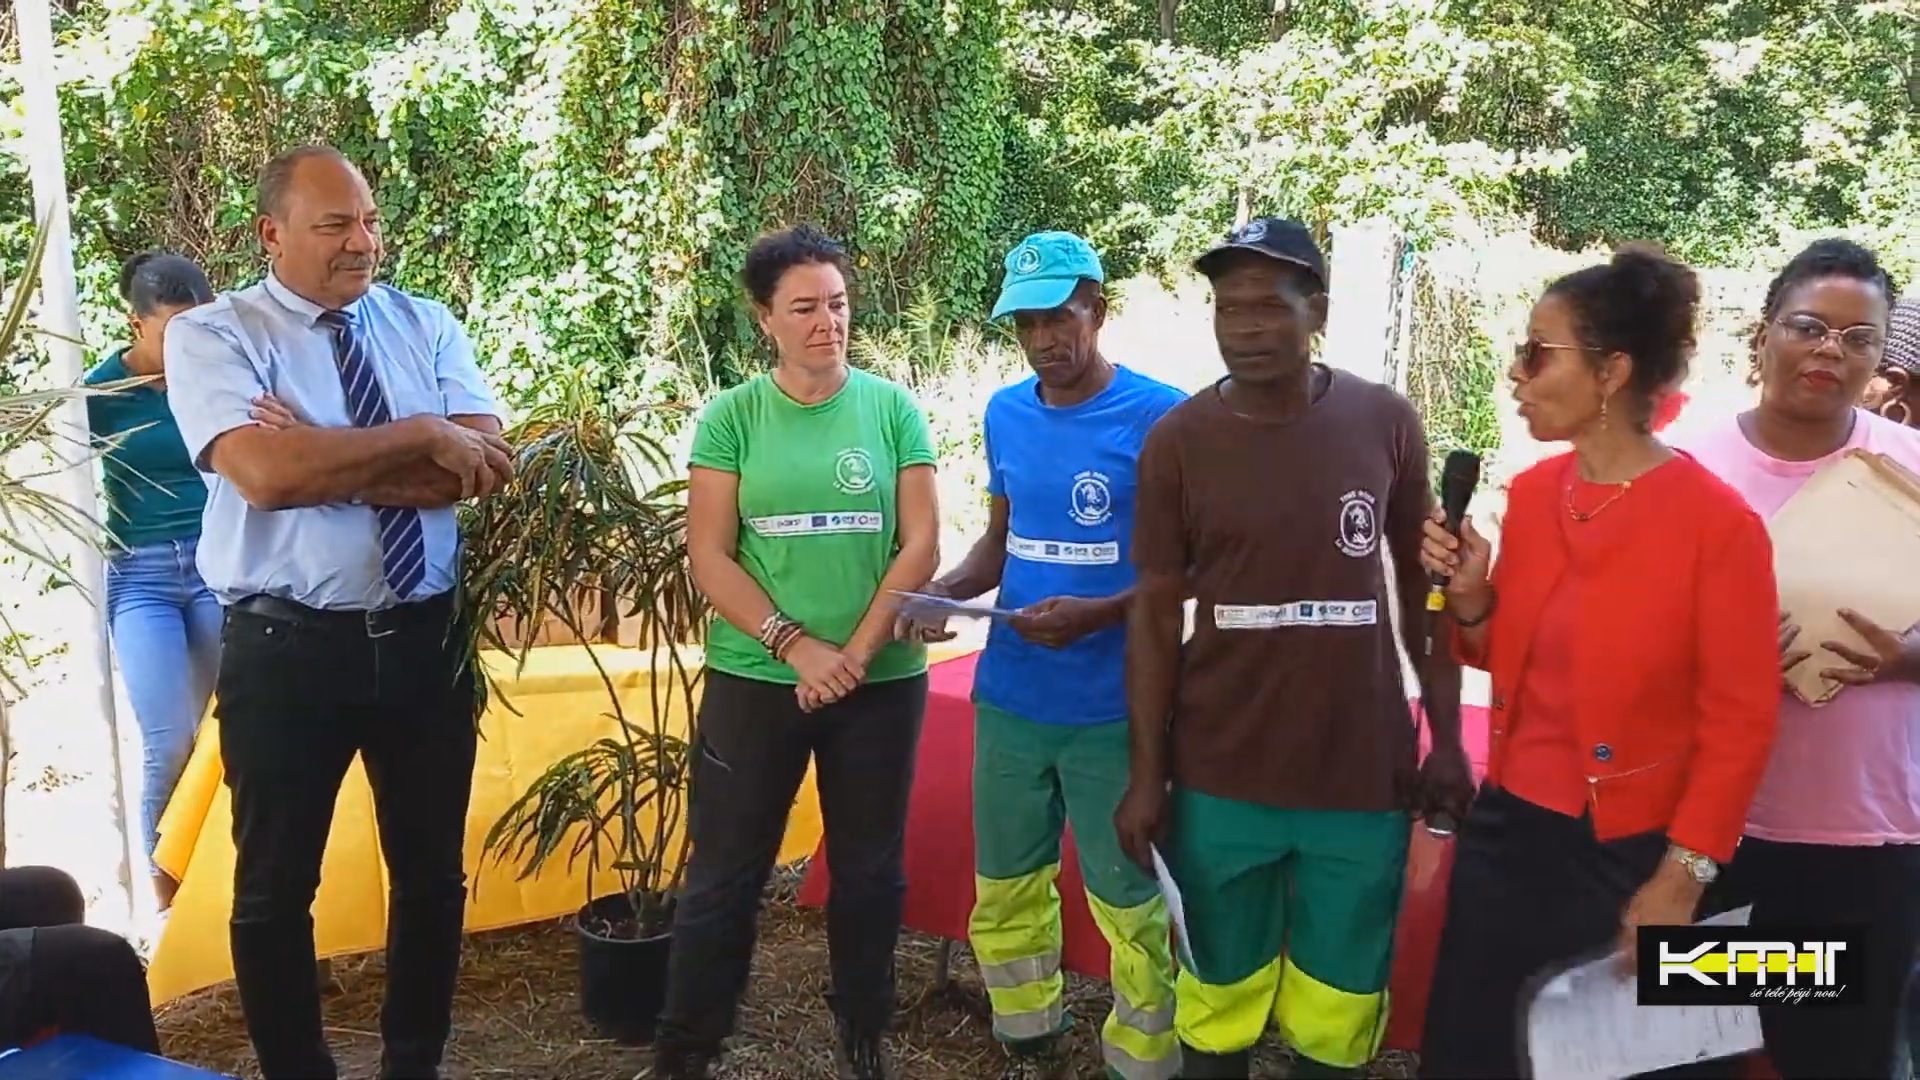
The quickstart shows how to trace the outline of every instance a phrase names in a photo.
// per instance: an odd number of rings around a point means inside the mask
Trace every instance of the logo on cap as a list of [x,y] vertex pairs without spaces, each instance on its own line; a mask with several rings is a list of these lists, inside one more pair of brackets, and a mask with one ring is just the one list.
[[1255,220],[1242,227],[1234,237],[1234,242],[1241,243],[1260,243],[1267,235],[1267,223],[1262,220]]
[[1030,245],[1023,247],[1016,252],[1012,261],[1012,269],[1014,273],[1024,275],[1035,273],[1041,268],[1042,256],[1037,247]]

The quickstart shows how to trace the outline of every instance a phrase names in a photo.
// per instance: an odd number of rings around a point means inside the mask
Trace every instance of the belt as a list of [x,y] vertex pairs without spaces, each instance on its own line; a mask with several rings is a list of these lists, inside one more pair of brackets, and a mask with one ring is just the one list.
[[372,638],[384,637],[399,631],[419,626],[436,625],[443,628],[449,624],[453,608],[451,590],[415,601],[401,603],[388,608],[373,610],[333,610],[317,608],[284,598],[263,594],[250,595],[230,604],[230,610],[276,621],[334,631],[357,630]]

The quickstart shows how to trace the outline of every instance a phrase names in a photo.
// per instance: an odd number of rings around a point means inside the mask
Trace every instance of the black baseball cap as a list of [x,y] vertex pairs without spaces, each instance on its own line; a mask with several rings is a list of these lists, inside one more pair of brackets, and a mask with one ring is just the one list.
[[1217,273],[1225,256],[1234,251],[1246,251],[1302,267],[1314,276],[1322,290],[1326,289],[1328,278],[1324,256],[1309,229],[1297,220],[1264,217],[1254,219],[1232,231],[1226,240],[1198,258],[1194,265],[1199,272],[1211,278]]

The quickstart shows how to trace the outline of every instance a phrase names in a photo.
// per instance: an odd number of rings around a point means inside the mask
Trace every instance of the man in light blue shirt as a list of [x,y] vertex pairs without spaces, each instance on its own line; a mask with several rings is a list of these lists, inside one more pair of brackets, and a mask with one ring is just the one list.
[[996,1036],[1013,1052],[1015,1071],[1046,1072],[1067,1022],[1061,968],[1063,942],[1057,888],[1063,826],[1071,822],[1091,910],[1112,951],[1113,1008],[1101,1031],[1108,1074],[1127,1080],[1168,1080],[1182,1067],[1173,1025],[1174,992],[1167,909],[1154,879],[1123,854],[1112,821],[1130,774],[1124,667],[1126,602],[1136,576],[1130,558],[1136,461],[1150,427],[1185,398],[1180,391],[1103,358],[1097,341],[1106,313],[1102,265],[1090,245],[1071,233],[1047,232],[1028,237],[1007,256],[1005,282],[992,316],[1011,319],[1034,375],[995,394],[986,408],[984,434],[988,460],[989,527],[960,566],[928,588],[964,600],[998,588],[997,606],[1023,614],[994,624],[975,676],[976,729],[973,786],[977,897],[969,934],[989,988]]
[[339,788],[356,753],[364,759],[390,879],[386,1001],[382,1013],[383,1077],[435,1077],[449,1030],[466,898],[462,857],[476,740],[476,674],[467,663],[465,617],[452,601],[459,563],[454,503],[495,492],[511,471],[496,409],[462,328],[445,306],[374,283],[382,248],[378,212],[362,174],[330,147],[302,147],[280,155],[262,171],[258,228],[273,267],[266,280],[173,319],[164,346],[169,402],[190,455],[209,483],[198,569],[227,608],[215,700],[237,853],[231,944],[241,1003],[263,1076],[326,1080],[338,1075],[322,1031],[310,913]]

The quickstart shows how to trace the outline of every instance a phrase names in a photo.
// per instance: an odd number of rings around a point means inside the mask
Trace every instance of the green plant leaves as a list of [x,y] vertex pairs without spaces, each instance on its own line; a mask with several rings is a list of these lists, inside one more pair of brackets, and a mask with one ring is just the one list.
[[[77,585],[59,548],[73,544],[98,545],[106,538],[105,526],[84,510],[48,489],[58,472],[91,458],[96,451],[61,425],[59,414],[75,399],[96,391],[76,386],[27,393],[0,392],[0,459],[9,465],[0,475],[0,549],[22,557],[31,565],[48,573],[56,585]],[[43,226],[35,231],[25,259],[9,281],[0,279],[0,287],[10,291],[0,323],[0,357],[11,357],[30,346],[29,336],[35,332],[28,318],[40,284],[40,269],[48,248],[48,230]],[[4,607],[0,605],[0,682],[16,694],[22,691],[18,675],[37,658],[29,649],[29,639],[9,623]],[[47,456],[47,466],[22,472],[19,467],[37,452]]]
[[[532,629],[553,618],[584,645],[607,693],[610,720],[620,733],[565,756],[548,768],[492,826],[483,847],[493,858],[518,863],[522,877],[534,876],[555,857],[587,861],[589,884],[599,869],[612,869],[641,912],[660,911],[677,889],[685,854],[683,818],[689,749],[673,718],[691,720],[699,675],[686,646],[700,637],[707,617],[706,602],[693,580],[685,542],[684,480],[659,478],[672,469],[670,454],[647,433],[646,410],[611,405],[581,376],[554,385],[550,401],[527,411],[505,435],[514,450],[515,477],[500,494],[461,508],[463,552],[462,600],[475,617],[470,648],[508,650],[522,669],[533,646],[530,629],[519,647],[510,649],[498,630],[501,618]],[[619,689],[601,661],[610,624],[622,616],[638,616],[650,666],[648,709],[629,717]],[[487,696],[513,707],[500,686],[488,685]]]

